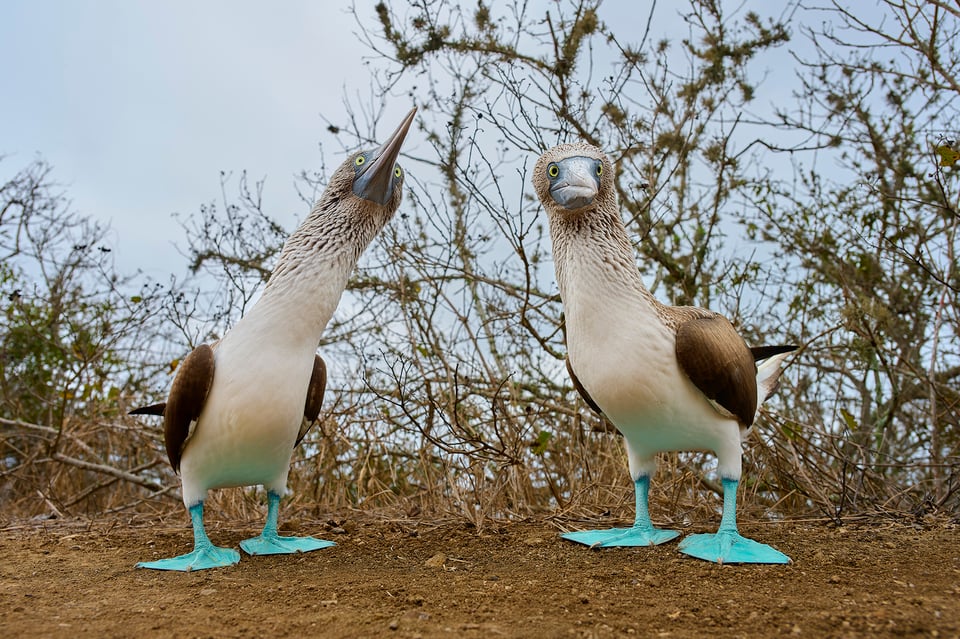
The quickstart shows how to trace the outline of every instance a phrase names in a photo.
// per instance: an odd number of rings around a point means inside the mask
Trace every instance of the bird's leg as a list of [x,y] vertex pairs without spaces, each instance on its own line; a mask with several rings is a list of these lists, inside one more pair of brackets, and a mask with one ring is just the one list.
[[722,479],[723,493],[723,504],[721,520],[720,524],[718,528],[718,533],[731,534],[739,534],[736,519],[736,498],[738,486],[738,480]]
[[634,528],[646,531],[655,531],[649,513],[649,494],[650,478],[646,475],[641,475],[635,482],[635,519]]
[[723,488],[723,510],[720,524],[716,534],[697,534],[686,537],[679,545],[680,551],[691,556],[720,564],[731,563],[785,564],[790,562],[790,558],[771,547],[741,536],[738,531],[736,520],[736,494],[739,480],[723,478],[722,482]]
[[680,535],[677,531],[658,529],[654,527],[649,515],[648,497],[650,482],[650,476],[645,474],[639,476],[635,482],[635,496],[636,510],[634,526],[627,528],[616,528],[604,530],[571,532],[563,534],[562,538],[593,547],[619,547],[650,546],[664,543],[673,539]]
[[194,536],[194,550],[186,555],[149,562],[139,562],[135,567],[160,570],[183,571],[187,572],[192,571],[234,565],[240,561],[240,553],[233,549],[214,546],[205,531],[203,520],[203,501],[188,508],[192,523]]
[[278,523],[280,496],[272,492],[268,492],[268,511],[263,533],[265,536],[278,537]]
[[280,497],[279,493],[271,490],[268,493],[268,511],[266,520],[261,536],[244,540],[240,544],[241,548],[250,555],[289,554],[316,550],[336,545],[334,542],[307,537],[281,537],[278,533],[278,521]]

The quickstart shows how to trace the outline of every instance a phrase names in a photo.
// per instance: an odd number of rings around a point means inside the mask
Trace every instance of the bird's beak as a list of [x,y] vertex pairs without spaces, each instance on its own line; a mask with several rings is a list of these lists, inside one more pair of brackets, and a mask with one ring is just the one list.
[[387,141],[370,156],[368,160],[360,169],[354,181],[353,192],[359,197],[384,205],[390,200],[393,190],[394,171],[403,141],[413,121],[417,109],[414,107]]
[[591,204],[598,193],[600,183],[598,178],[593,172],[595,168],[595,161],[589,158],[577,157],[571,157],[560,162],[562,174],[561,178],[550,186],[550,196],[561,206],[569,210],[575,210]]

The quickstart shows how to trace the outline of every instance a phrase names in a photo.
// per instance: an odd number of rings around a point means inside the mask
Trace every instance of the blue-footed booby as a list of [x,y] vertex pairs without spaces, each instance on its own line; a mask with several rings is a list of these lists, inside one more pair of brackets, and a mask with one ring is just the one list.
[[360,255],[395,213],[401,200],[403,173],[397,162],[401,146],[414,119],[414,107],[392,135],[378,150],[353,153],[332,175],[325,191],[298,229],[288,238],[260,299],[216,344],[198,346],[181,362],[166,403],[138,409],[134,414],[163,414],[166,452],[175,471],[180,472],[183,500],[192,520],[195,550],[182,556],[136,564],[145,568],[188,571],[232,565],[241,559],[237,550],[213,546],[203,526],[203,503],[209,489],[263,484],[268,493],[268,512],[262,535],[241,542],[240,547],[251,555],[307,552],[336,544],[308,537],[280,537],[277,531],[279,503],[286,486],[292,452],[318,418],[326,382],[326,368],[316,351],[324,329],[335,310]]
[[759,404],[775,390],[784,360],[795,346],[748,347],[730,322],[721,315],[701,308],[666,306],[654,298],[642,281],[616,199],[612,163],[600,149],[584,143],[558,145],[544,153],[536,163],[531,181],[548,216],[556,273],[566,321],[567,367],[575,386],[589,405],[606,416],[624,436],[630,472],[635,483],[636,515],[633,527],[565,533],[564,538],[591,546],[647,546],[673,540],[679,532],[654,528],[648,512],[648,490],[659,452],[697,450],[715,452],[723,488],[723,513],[717,533],[687,536],[679,545],[682,553],[717,563],[788,563],[790,558],[774,549],[739,535],[736,522],[736,493],[741,474],[741,441],[753,424]]

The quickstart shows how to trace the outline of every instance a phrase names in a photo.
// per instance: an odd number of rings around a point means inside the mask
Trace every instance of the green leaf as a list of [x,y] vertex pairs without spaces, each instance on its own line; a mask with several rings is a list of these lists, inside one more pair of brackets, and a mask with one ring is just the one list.
[[856,421],[852,414],[845,409],[841,407],[840,412],[849,430],[854,431],[858,430],[859,426]]
[[533,453],[538,456],[542,456],[546,451],[548,444],[552,437],[552,434],[547,431],[541,430],[531,447]]

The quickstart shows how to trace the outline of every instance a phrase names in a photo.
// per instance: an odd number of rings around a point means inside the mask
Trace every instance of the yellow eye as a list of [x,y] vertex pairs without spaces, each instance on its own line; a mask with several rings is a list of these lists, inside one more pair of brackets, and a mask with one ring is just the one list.
[[359,166],[363,165],[365,161],[365,157],[363,155],[359,155],[355,160],[355,166]]
[[550,178],[556,178],[559,174],[559,168],[557,164],[552,163],[548,167],[547,172]]
[[598,177],[602,176],[603,172],[603,165],[600,163],[598,163],[596,169],[596,176]]
[[402,171],[398,164],[396,167],[395,165],[394,173],[396,178],[400,178],[402,175]]

